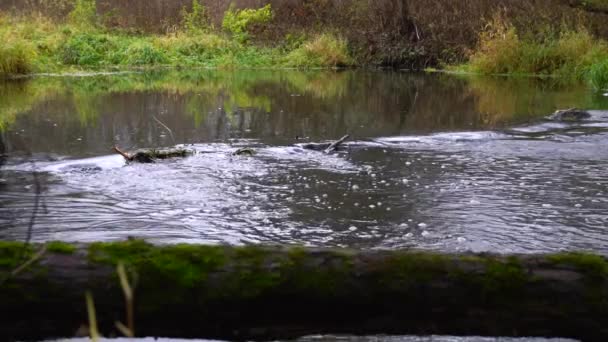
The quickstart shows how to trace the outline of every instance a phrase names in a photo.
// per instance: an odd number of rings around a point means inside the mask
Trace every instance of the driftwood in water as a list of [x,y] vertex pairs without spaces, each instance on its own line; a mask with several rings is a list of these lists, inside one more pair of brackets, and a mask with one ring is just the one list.
[[244,147],[246,148],[240,148],[231,154],[237,156],[252,156],[256,154],[256,151],[252,148]]
[[[598,341],[608,341],[608,263],[604,257],[586,254],[518,255],[505,256],[484,254],[443,254],[415,251],[361,251],[248,246],[243,247],[189,245],[153,246],[137,240],[119,243],[106,243],[76,246],[59,243],[47,246],[46,253],[8,277],[0,286],[0,301],[4,313],[0,330],[0,341],[35,340],[69,336],[87,321],[84,292],[89,289],[94,297],[100,331],[105,334],[116,333],[115,321],[125,321],[123,295],[116,272],[116,263],[123,261],[131,275],[136,275],[134,304],[135,334],[139,336],[195,337],[237,340],[254,339],[280,339],[318,333],[519,336],[556,336]],[[0,246],[0,276],[8,275],[26,260],[31,260],[40,246],[24,248],[22,244],[3,242]]]
[[307,149],[317,151],[322,151],[326,153],[329,153],[334,151],[338,149],[341,144],[347,139],[349,138],[349,135],[346,135],[334,142],[322,143],[308,143],[300,144],[299,146],[305,149]]
[[152,149],[143,149],[137,150],[132,153],[129,153],[122,151],[115,146],[114,145],[113,150],[124,157],[126,161],[130,162],[149,163],[153,163],[157,159],[165,159],[179,157],[185,157],[194,154],[194,150],[192,150],[181,148]]
[[561,121],[572,122],[579,121],[590,118],[591,114],[586,111],[573,108],[562,110],[558,110],[551,115],[547,117],[547,119],[557,121]]

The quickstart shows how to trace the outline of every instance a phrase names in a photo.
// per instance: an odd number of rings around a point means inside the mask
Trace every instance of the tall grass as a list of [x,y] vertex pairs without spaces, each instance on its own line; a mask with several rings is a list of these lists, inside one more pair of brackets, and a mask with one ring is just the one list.
[[345,40],[330,34],[321,34],[304,43],[288,54],[285,58],[284,62],[286,66],[297,67],[321,67],[328,66],[336,67],[352,65],[353,61],[348,51],[347,44]]
[[593,64],[589,69],[587,77],[589,81],[593,88],[597,91],[608,91],[608,59],[607,59],[600,62]]
[[542,37],[522,37],[512,25],[499,16],[495,17],[480,34],[478,48],[472,52],[469,62],[465,67],[468,71],[484,74],[520,74],[553,75],[575,80],[581,80],[588,79],[596,87],[602,87],[607,70],[603,66],[608,64],[608,43],[602,40],[594,38],[590,33],[583,29],[572,31],[567,30],[560,33],[548,32]]

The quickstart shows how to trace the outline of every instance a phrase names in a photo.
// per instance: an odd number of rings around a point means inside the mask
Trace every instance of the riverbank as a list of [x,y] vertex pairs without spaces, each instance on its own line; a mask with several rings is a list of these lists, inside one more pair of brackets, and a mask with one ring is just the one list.
[[498,1],[478,0],[462,5],[442,0],[428,2],[384,0],[372,3],[349,1],[282,2],[269,0],[264,8],[250,0],[237,1],[233,7],[225,0],[161,1],[153,4],[137,1],[124,4],[111,0],[52,0],[29,5],[0,1],[0,36],[5,43],[0,49],[0,74],[28,74],[42,72],[107,71],[140,68],[286,68],[387,67],[407,69],[439,68],[487,74],[526,74],[557,75],[571,82],[587,81],[598,92],[608,87],[608,30],[605,25],[608,15],[600,5],[558,0],[545,0],[527,3],[505,0]]

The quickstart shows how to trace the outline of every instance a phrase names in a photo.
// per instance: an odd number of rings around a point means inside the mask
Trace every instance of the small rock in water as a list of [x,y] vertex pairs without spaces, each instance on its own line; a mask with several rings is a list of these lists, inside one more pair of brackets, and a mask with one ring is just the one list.
[[356,231],[358,228],[354,226],[350,226],[348,229],[350,230],[348,231]]
[[422,222],[423,223],[419,223],[418,226],[418,227],[422,228],[426,228],[428,225],[426,223]]

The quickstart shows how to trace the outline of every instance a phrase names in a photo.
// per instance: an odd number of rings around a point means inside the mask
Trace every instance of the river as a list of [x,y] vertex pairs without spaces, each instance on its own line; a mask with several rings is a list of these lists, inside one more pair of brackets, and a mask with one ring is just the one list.
[[[379,71],[225,71],[201,70],[66,77],[45,76],[0,82],[0,132],[5,158],[0,173],[0,239],[21,240],[111,241],[133,236],[158,243],[290,244],[371,249],[411,247],[443,251],[542,252],[564,250],[586,250],[608,254],[608,147],[608,97],[592,93],[585,85],[565,86],[555,79],[483,77]],[[129,150],[146,147],[167,147],[183,144],[200,152],[191,157],[165,160],[152,164],[129,164],[109,149],[114,145]],[[542,119],[555,110],[570,107],[589,109],[593,117],[582,122],[562,123]],[[298,142],[336,140],[346,133],[352,136],[339,152],[329,154],[302,149]],[[230,153],[241,147],[253,147],[257,153],[253,156],[234,156]]]

